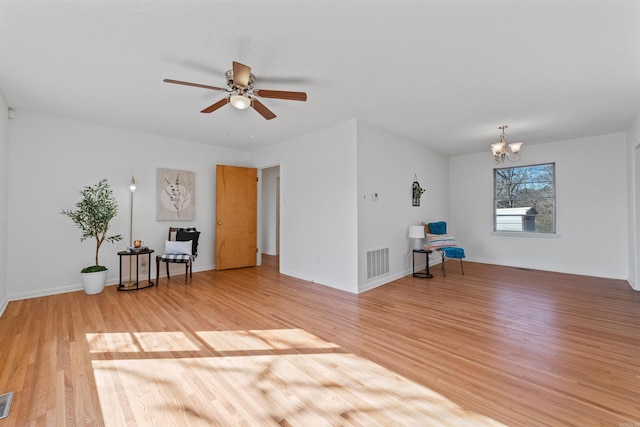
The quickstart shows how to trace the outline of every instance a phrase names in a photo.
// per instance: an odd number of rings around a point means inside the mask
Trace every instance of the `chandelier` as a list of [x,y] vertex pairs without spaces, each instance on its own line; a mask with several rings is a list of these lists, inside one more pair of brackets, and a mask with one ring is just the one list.
[[520,160],[519,152],[523,143],[519,142],[507,144],[506,141],[505,129],[509,126],[504,125],[499,127],[501,131],[500,138],[500,142],[491,145],[491,150],[493,154],[494,158],[494,163],[499,164],[504,162],[505,158],[510,161],[513,162]]

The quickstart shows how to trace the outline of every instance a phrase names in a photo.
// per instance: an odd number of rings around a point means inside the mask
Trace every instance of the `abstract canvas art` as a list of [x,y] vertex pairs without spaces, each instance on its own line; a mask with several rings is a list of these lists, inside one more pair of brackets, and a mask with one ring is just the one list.
[[156,219],[160,221],[193,220],[195,215],[195,177],[194,172],[163,168],[157,168],[157,188]]

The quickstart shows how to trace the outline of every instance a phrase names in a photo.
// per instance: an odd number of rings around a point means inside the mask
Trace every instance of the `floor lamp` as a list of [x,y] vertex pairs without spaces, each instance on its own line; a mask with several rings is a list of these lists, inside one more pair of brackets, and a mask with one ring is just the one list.
[[[133,248],[133,211],[134,193],[137,187],[136,182],[134,177],[132,176],[129,188],[130,190],[130,241],[129,248]],[[132,258],[130,255],[129,260],[129,284],[132,285]]]

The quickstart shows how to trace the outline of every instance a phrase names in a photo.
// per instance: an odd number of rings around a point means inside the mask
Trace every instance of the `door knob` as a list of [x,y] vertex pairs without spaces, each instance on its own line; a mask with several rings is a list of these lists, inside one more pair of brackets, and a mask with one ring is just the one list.
[[218,222],[218,225],[222,225],[222,222]]

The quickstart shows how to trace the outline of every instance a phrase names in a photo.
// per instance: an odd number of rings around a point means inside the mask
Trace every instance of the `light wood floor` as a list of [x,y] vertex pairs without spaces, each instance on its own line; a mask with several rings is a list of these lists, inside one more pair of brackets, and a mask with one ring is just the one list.
[[437,267],[431,280],[407,277],[358,296],[277,274],[276,258],[266,256],[264,267],[195,273],[191,283],[184,287],[182,275],[161,282],[159,287],[121,294],[109,286],[103,294],[90,296],[77,292],[10,303],[0,321],[0,392],[16,391],[10,414],[0,426],[143,425],[172,426],[205,425],[356,426],[507,425],[640,427],[640,294],[621,281],[468,263],[462,277],[456,261],[448,261],[446,279]]

